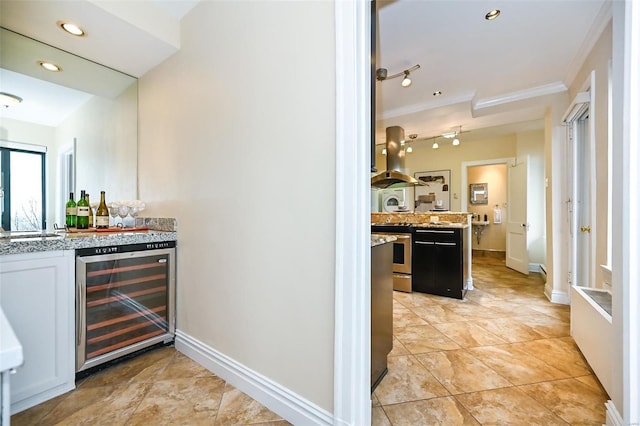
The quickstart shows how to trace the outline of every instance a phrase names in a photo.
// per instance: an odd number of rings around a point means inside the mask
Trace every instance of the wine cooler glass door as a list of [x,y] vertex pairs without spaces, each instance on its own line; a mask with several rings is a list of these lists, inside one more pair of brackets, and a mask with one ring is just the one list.
[[77,311],[78,315],[77,334],[78,347],[77,356],[77,371],[81,371],[159,342],[172,340],[174,332],[174,297],[175,273],[173,269],[175,249],[166,249],[77,257]]

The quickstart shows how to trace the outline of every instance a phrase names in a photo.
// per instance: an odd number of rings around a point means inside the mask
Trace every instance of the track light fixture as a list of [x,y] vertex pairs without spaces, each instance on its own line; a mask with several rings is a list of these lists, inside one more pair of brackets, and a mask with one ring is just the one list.
[[434,141],[432,147],[433,149],[437,149],[439,148],[439,144],[437,142],[435,136],[433,139]]
[[459,131],[457,132],[456,133],[452,142],[453,147],[454,146],[458,146],[460,145],[460,141],[458,137],[458,136],[461,132],[461,126],[459,126]]
[[[411,146],[410,146],[407,141],[407,146],[405,150],[407,154],[408,153],[412,153],[413,150]],[[412,143],[415,139],[416,139],[418,135],[416,134],[411,134],[408,136],[411,140]]]
[[380,81],[391,79],[402,76],[404,77],[401,83],[402,87],[409,87],[412,83],[410,76],[410,72],[414,71],[420,68],[419,63],[407,69],[395,74],[389,76],[386,68],[379,68],[376,72],[376,79]]

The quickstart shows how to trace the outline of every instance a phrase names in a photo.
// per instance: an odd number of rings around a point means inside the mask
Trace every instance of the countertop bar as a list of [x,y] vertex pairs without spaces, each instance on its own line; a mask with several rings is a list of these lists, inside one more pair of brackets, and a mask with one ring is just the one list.
[[135,223],[137,227],[148,227],[148,230],[113,232],[97,232],[93,231],[81,232],[49,231],[17,232],[0,232],[0,255],[4,255],[62,250],[72,250],[86,248],[168,241],[177,241],[177,224],[174,218],[145,218],[137,217]]

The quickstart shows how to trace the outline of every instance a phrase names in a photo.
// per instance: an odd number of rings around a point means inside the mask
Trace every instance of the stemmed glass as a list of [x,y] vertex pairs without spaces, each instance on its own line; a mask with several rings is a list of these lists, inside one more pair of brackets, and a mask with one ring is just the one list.
[[128,205],[124,203],[120,203],[118,209],[118,216],[121,218],[122,222],[122,228],[126,228],[124,220],[125,218],[129,213],[130,209],[129,205]]
[[139,213],[140,212],[145,209],[145,205],[142,201],[136,200],[131,202],[130,207],[130,212],[129,212],[134,221],[133,227],[137,226],[136,225],[135,220]]
[[116,226],[116,217],[118,216],[119,204],[115,202],[113,202],[109,204],[109,211],[110,215],[113,219],[113,226]]

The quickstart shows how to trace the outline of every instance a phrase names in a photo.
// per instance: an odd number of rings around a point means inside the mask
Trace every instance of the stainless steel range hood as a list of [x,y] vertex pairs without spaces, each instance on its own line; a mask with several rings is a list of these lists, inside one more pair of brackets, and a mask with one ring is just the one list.
[[399,187],[407,186],[424,185],[424,183],[404,173],[405,151],[402,146],[404,139],[404,128],[397,126],[393,126],[386,129],[386,162],[387,170],[372,177],[371,180],[371,187],[386,188],[392,185]]

